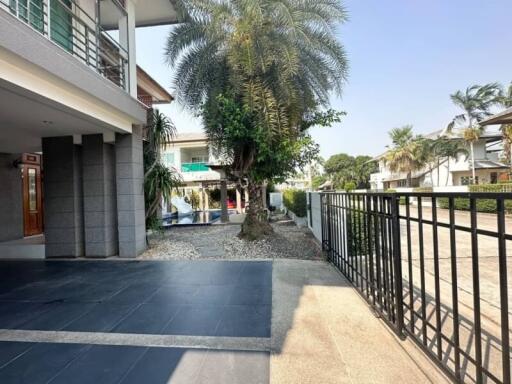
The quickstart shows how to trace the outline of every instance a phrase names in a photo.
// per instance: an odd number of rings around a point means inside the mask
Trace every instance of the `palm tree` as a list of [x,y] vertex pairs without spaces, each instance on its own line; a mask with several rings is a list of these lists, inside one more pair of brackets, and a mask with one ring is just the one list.
[[474,143],[479,140],[483,130],[479,125],[475,127],[469,127],[464,129],[462,133],[463,139],[470,147],[471,162],[472,174],[472,183],[475,183],[476,179],[475,163],[474,150]]
[[440,167],[442,161],[446,161],[447,166],[446,170],[447,174],[445,182],[445,186],[448,185],[449,178],[450,174],[450,165],[452,159],[456,159],[462,154],[468,157],[468,152],[461,140],[455,139],[449,139],[442,136],[433,141],[433,152],[435,156],[437,163],[437,167],[438,171],[437,176],[437,185],[440,186]]
[[177,188],[181,183],[181,179],[178,173],[174,172],[162,163],[161,158],[161,150],[171,143],[175,136],[176,130],[173,124],[164,114],[157,110],[152,110],[148,116],[148,123],[146,126],[144,148],[144,184],[145,196],[146,220],[151,227],[159,224],[150,222],[156,218],[157,211],[161,206],[161,201],[170,199],[173,189]]
[[[329,103],[330,91],[340,94],[346,77],[348,65],[343,47],[336,38],[336,24],[346,21],[346,12],[340,1],[325,0],[305,1],[262,0],[257,1],[219,0],[175,0],[180,23],[169,35],[166,48],[166,59],[175,71],[174,84],[178,101],[196,113],[203,116],[207,134],[212,147],[221,147],[225,136],[222,124],[209,125],[205,115],[219,109],[219,96],[234,101],[240,113],[248,117],[250,129],[258,132],[261,141],[270,143],[295,137],[303,132],[304,117]],[[256,202],[259,182],[252,179],[250,170],[258,158],[258,149],[254,143],[240,140],[228,156],[231,160],[230,169],[234,176],[249,181],[250,200]],[[251,206],[247,219],[253,214]]]
[[459,107],[465,112],[456,116],[450,123],[447,128],[447,132],[450,133],[456,123],[464,124],[465,128],[462,133],[465,142],[469,143],[471,152],[472,178],[473,184],[476,179],[474,152],[474,144],[479,138],[483,130],[478,125],[479,122],[491,115],[491,108],[500,103],[502,95],[502,87],[497,83],[492,83],[481,86],[477,84],[469,87],[463,92],[460,90],[450,96],[453,103]]
[[403,127],[392,129],[389,134],[393,144],[392,148],[388,151],[385,157],[385,161],[392,172],[407,173],[407,187],[410,187],[412,183],[412,173],[417,170],[422,168],[425,163],[425,153],[421,138],[415,137],[412,132],[412,125],[407,125]]
[[501,85],[497,83],[492,83],[481,86],[477,84],[469,87],[463,92],[460,90],[450,96],[453,103],[465,112],[456,116],[448,126],[448,130],[452,129],[455,123],[461,123],[468,127],[472,127],[487,117],[491,115],[491,108],[495,105],[500,103],[502,90]]

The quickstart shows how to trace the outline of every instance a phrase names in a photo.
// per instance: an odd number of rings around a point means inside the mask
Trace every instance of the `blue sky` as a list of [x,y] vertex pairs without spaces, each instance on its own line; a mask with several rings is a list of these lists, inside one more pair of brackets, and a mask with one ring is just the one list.
[[[332,97],[332,107],[348,113],[342,123],[330,128],[314,128],[311,133],[321,148],[321,154],[326,158],[333,154],[344,152],[354,155],[364,154],[375,155],[381,153],[389,143],[387,132],[394,127],[413,123],[416,133],[427,133],[444,127],[458,111],[449,98],[450,93],[476,83],[480,84],[497,81],[507,85],[512,79],[512,35],[510,31],[510,16],[512,12],[512,2],[508,0],[344,0],[351,21],[339,28],[338,37],[345,47],[350,61],[350,75],[342,97]],[[172,92],[172,69],[166,65],[163,56],[165,41],[171,26],[137,29],[137,61],[153,77]],[[159,108],[171,117],[180,132],[201,130],[200,122],[176,103]]]

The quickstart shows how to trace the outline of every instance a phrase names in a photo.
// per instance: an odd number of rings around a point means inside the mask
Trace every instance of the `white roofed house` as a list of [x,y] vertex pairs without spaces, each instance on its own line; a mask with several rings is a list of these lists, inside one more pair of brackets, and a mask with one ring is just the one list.
[[[471,159],[467,154],[459,153],[456,158],[441,158],[438,166],[437,161],[412,173],[412,187],[438,187],[463,186],[472,184],[472,174]],[[496,183],[508,177],[508,166],[501,161],[502,143],[502,133],[488,130],[483,132],[479,140],[474,144],[476,184]],[[382,190],[399,188],[407,186],[407,174],[390,172],[385,160],[386,152],[373,159],[379,163],[379,172],[372,174],[370,180],[371,188],[375,190]],[[442,136],[449,140],[462,140],[462,130],[455,130],[449,134],[442,131],[437,131],[424,137],[434,139]]]
[[[0,181],[0,244],[12,241],[22,244],[24,237],[37,235],[41,240],[42,257],[104,257],[116,255],[135,257],[145,249],[145,234],[142,151],[142,127],[146,122],[147,109],[156,103],[169,101],[173,98],[145,72],[136,66],[136,50],[135,31],[137,27],[176,23],[176,12],[170,0],[137,1],[133,0],[0,0]],[[19,256],[2,247],[2,255]]]

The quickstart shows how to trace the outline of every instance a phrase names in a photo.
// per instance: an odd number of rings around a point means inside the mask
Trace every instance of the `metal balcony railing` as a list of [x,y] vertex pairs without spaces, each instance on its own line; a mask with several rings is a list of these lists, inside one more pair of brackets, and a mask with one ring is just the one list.
[[98,22],[87,13],[74,0],[0,0],[0,8],[10,13],[87,65],[123,89],[128,90],[127,78],[128,66],[128,52],[124,48],[102,29]]
[[209,171],[210,169],[205,162],[199,162],[197,163],[182,163],[181,167],[181,171],[184,172],[200,172]]

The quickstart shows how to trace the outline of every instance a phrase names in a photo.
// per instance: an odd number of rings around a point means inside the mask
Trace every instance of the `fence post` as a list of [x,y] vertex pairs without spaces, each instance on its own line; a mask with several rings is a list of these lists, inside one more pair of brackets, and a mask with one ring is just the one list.
[[405,338],[405,333],[403,332],[404,326],[403,294],[403,288],[402,284],[403,278],[402,274],[401,255],[400,226],[399,196],[394,193],[391,197],[391,216],[392,222],[393,258],[395,290],[395,303],[396,325],[396,331],[399,337],[403,339]]

